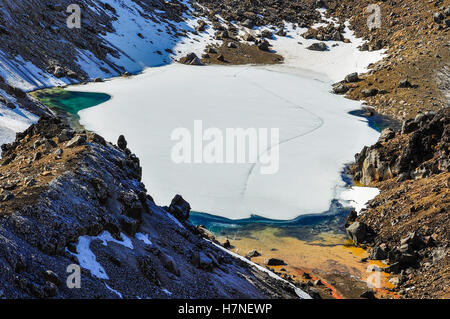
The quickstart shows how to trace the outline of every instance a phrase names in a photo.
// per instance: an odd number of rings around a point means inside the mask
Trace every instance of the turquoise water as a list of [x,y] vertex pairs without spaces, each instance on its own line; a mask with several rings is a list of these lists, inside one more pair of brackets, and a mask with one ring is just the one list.
[[84,109],[96,106],[110,100],[111,96],[107,94],[103,93],[80,92],[68,91],[61,89],[52,89],[48,90],[44,90],[33,93],[42,103],[51,108],[60,110],[65,112],[73,116],[77,116],[78,112]]
[[99,105],[111,99],[110,95],[103,93],[81,92],[69,91],[57,88],[58,89],[46,89],[31,93],[45,105],[50,108],[63,117],[65,117],[72,127],[76,129],[83,129],[79,122],[78,111]]
[[346,219],[352,208],[343,206],[337,201],[333,201],[329,211],[321,214],[302,215],[292,220],[278,220],[268,219],[254,215],[249,218],[237,220],[233,220],[209,214],[195,212],[191,212],[190,221],[195,225],[201,225],[212,232],[215,236],[222,236],[230,238],[241,237],[251,237],[251,233],[258,230],[262,230],[269,227],[277,229],[277,235],[281,237],[292,237],[304,241],[312,241],[320,239],[320,235],[326,232],[332,232],[336,234],[345,234],[345,225]]

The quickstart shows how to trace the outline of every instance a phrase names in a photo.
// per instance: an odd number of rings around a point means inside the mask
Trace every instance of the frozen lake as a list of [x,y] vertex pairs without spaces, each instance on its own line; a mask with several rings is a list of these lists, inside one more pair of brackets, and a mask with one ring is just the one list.
[[[112,96],[110,100],[97,106],[79,111],[80,123],[90,130],[97,132],[114,143],[120,134],[124,134],[128,142],[128,147],[140,158],[143,169],[143,180],[149,192],[160,206],[168,204],[175,194],[181,194],[191,205],[194,211],[214,214],[233,219],[246,218],[253,214],[273,219],[292,219],[302,214],[321,213],[328,210],[331,200],[339,197],[343,184],[340,174],[343,168],[363,146],[373,144],[379,136],[378,132],[370,128],[364,118],[353,116],[347,112],[360,108],[361,104],[330,93],[330,81],[325,78],[293,68],[280,66],[262,67],[222,67],[216,66],[198,67],[173,64],[163,67],[146,69],[142,74],[128,78],[118,78],[106,82],[70,87],[69,90],[106,93]],[[279,128],[279,145],[273,145],[271,151],[279,153],[279,170],[274,174],[261,174],[261,164],[219,164],[215,163],[177,164],[172,160],[171,153],[176,142],[170,138],[175,128],[185,128],[193,132],[195,120],[201,120],[204,128],[216,128],[224,132],[228,128]]]

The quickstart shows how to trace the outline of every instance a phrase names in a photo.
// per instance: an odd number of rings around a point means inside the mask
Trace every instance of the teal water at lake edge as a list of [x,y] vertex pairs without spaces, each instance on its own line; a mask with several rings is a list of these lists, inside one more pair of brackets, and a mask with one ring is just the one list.
[[269,219],[254,215],[249,218],[237,220],[233,220],[218,216],[203,213],[191,212],[189,220],[195,225],[202,225],[216,236],[222,236],[230,238],[241,237],[251,237],[251,233],[256,230],[260,231],[269,228],[276,228],[278,237],[292,237],[300,240],[309,242],[311,241],[320,240],[320,235],[327,232],[331,232],[337,234],[345,234],[345,224],[347,216],[353,208],[344,206],[336,200],[333,200],[328,211],[321,214],[302,215],[292,220],[277,220]]
[[96,106],[105,102],[111,99],[110,95],[103,93],[81,92],[69,91],[61,89],[51,89],[49,90],[45,90],[39,91],[34,94],[43,104],[51,108],[63,111],[73,116],[78,117],[78,112],[84,109]]

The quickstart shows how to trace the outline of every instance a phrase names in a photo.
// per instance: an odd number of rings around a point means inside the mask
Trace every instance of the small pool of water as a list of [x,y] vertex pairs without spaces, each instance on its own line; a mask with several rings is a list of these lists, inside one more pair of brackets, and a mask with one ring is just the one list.
[[38,99],[43,104],[57,112],[68,116],[69,121],[76,127],[80,127],[78,112],[85,109],[99,105],[111,99],[110,95],[103,93],[67,91],[61,88],[55,88],[53,89],[46,89],[33,92],[32,95]]

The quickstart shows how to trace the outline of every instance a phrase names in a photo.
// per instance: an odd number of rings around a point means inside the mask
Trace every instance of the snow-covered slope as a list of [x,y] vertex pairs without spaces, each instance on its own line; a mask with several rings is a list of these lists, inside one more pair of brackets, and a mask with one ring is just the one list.
[[[125,0],[104,0],[96,1],[84,0],[82,14],[86,15],[86,9],[92,17],[87,20],[83,18],[80,31],[70,31],[63,23],[58,25],[58,29],[63,29],[71,35],[89,28],[96,24],[101,26],[101,21],[93,21],[97,15],[102,15],[112,26],[98,32],[95,39],[99,44],[102,50],[109,53],[103,56],[96,52],[81,48],[79,42],[86,41],[81,38],[67,39],[58,33],[51,35],[52,41],[66,45],[73,49],[74,55],[71,59],[81,71],[87,75],[86,81],[99,77],[106,78],[117,76],[124,72],[137,73],[148,67],[158,66],[170,63],[175,59],[192,52],[201,53],[208,43],[213,43],[213,29],[208,26],[204,32],[194,32],[198,23],[196,18],[192,16],[191,6],[187,0],[176,2],[185,9],[177,10],[177,15],[153,7],[151,3]],[[79,82],[76,78],[72,78],[66,75],[58,77],[53,74],[51,70],[37,66],[30,61],[17,54],[8,54],[0,49],[0,76],[10,85],[26,91],[30,91],[40,88],[58,86]],[[49,48],[46,54],[57,57],[62,53],[62,47]],[[65,5],[58,9],[58,14],[64,17],[69,16],[65,11]],[[51,58],[43,56],[39,62],[45,63]],[[55,19],[54,24],[61,23]],[[61,65],[62,69],[69,66]]]
[[38,117],[30,112],[22,108],[18,107],[16,99],[2,90],[0,90],[0,145],[11,142],[15,140],[16,133],[23,131],[29,126],[37,121]]

